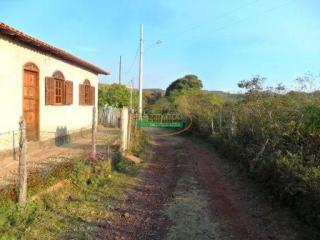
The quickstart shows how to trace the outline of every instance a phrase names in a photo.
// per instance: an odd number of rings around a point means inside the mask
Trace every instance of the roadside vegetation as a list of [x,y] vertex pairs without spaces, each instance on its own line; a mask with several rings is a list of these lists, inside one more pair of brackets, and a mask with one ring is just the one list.
[[[141,166],[125,160],[117,153],[113,162],[109,161],[106,153],[98,153],[96,160],[90,160],[90,157],[64,159],[63,163],[59,163],[47,173],[39,172],[30,172],[28,182],[29,186],[28,191],[28,205],[24,208],[20,208],[16,202],[17,194],[14,186],[9,189],[3,190],[0,201],[0,240],[23,239],[91,239],[94,235],[96,231],[113,218],[112,210],[124,201],[124,192],[128,186],[134,182]],[[147,140],[144,134],[140,132],[135,138],[139,143],[131,147],[135,155],[143,155]]]
[[151,107],[163,112],[178,111],[187,115],[191,115],[193,119],[192,132],[207,138],[215,149],[227,158],[236,161],[248,172],[250,176],[269,190],[274,199],[280,200],[283,204],[292,208],[301,219],[316,226],[320,226],[320,103],[320,94],[312,88],[312,83],[315,78],[311,73],[297,79],[299,90],[295,91],[287,91],[282,84],[272,88],[263,88],[264,77],[255,76],[251,79],[239,82],[239,87],[245,90],[245,94],[239,95],[235,98],[230,98],[226,95],[219,95],[202,90],[201,80],[193,75],[188,75],[175,81],[168,88],[165,96]]
[[[99,84],[99,92],[98,105],[101,107],[106,106],[111,106],[117,108],[126,107],[130,107],[131,101],[131,89],[125,85],[117,84]],[[151,106],[156,103],[164,96],[165,92],[160,89],[143,89],[143,102],[144,110],[148,112],[152,110],[149,106]],[[138,107],[138,95],[139,93],[137,89],[132,89],[132,107],[136,110]]]

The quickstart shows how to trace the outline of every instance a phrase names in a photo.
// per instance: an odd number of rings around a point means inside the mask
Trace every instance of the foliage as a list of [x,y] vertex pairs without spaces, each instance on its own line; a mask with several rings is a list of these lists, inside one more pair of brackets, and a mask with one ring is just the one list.
[[[189,90],[184,90],[179,93],[179,95],[174,98],[172,105],[172,109],[175,109],[186,116],[192,117],[194,123],[192,126],[194,131],[202,134],[207,135],[211,132],[211,120],[214,116],[219,108],[220,105],[225,101],[223,97],[214,94],[208,93],[204,93],[195,89],[187,89]],[[173,95],[169,98],[173,99]],[[206,106],[204,107],[198,107],[200,106]]]
[[145,102],[146,106],[153,105],[162,98],[163,94],[161,90],[153,89],[155,90],[149,90],[147,89],[143,91],[143,94],[145,98]]
[[262,87],[264,80],[265,82],[265,78],[258,75],[257,75],[252,78],[253,79],[247,80],[243,80],[238,83],[238,87],[246,89],[249,93],[258,92],[256,91],[260,91],[264,88]]
[[308,132],[312,134],[319,134],[320,132],[320,109],[318,106],[314,105],[310,105],[305,108],[304,119],[305,117],[304,126],[304,132]]
[[[99,106],[103,106],[107,105],[120,108],[124,107],[129,107],[130,105],[130,99],[131,95],[129,87],[128,89],[125,85],[115,84],[111,84],[113,85],[103,85],[99,87]],[[136,106],[137,104],[137,94],[133,94],[133,105]]]
[[25,230],[29,228],[39,217],[38,208],[36,204],[32,203],[28,204],[23,211],[12,201],[8,201],[0,207],[0,240],[11,239],[18,239],[24,236]]
[[136,130],[132,136],[132,140],[130,146],[130,150],[135,156],[140,157],[145,153],[146,149],[146,148],[149,144],[150,139],[149,138],[144,132],[143,130],[137,129]]
[[[193,122],[192,132],[207,137],[215,148],[227,158],[238,162],[248,171],[249,175],[268,188],[273,197],[278,199],[286,205],[291,207],[301,218],[320,227],[320,96],[319,92],[303,92],[293,91],[285,93],[285,87],[281,84],[274,88],[263,89],[264,78],[258,75],[251,79],[239,82],[239,87],[246,89],[245,97],[228,100],[213,94],[208,94],[193,89],[172,91],[166,100],[167,108],[192,116]],[[312,81],[313,77],[308,75],[298,81],[304,89],[311,90],[309,86]]]
[[[316,107],[319,103],[319,99],[302,93],[291,93],[283,95],[267,95],[262,93],[246,99],[223,106],[222,110],[214,119],[214,128],[212,134],[213,143],[226,156],[240,161],[256,179],[266,185],[275,196],[295,210],[298,215],[309,221],[320,225],[319,217],[320,211],[315,211],[314,206],[320,206],[320,137],[319,133],[320,108]],[[222,121],[221,126],[218,121]]]
[[149,106],[148,109],[150,113],[166,113],[171,111],[172,108],[172,112],[173,111],[171,103],[169,102],[167,98],[163,97],[162,98],[157,101],[157,102],[152,105]]
[[202,81],[195,75],[190,74],[188,75],[187,75],[182,78],[180,78],[171,83],[166,90],[165,96],[170,96],[173,91],[179,92],[183,90],[190,89],[197,89],[199,90],[203,88]]

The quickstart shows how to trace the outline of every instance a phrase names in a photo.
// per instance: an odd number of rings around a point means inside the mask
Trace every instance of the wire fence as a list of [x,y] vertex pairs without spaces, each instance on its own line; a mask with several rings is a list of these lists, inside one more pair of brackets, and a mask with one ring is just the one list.
[[120,128],[121,118],[121,109],[119,108],[115,108],[110,106],[107,106],[99,108],[98,119],[99,124],[104,125],[102,126],[109,127]]
[[[47,146],[46,142],[51,145],[61,146],[66,144],[73,143],[76,139],[83,138],[87,138],[91,135],[92,125],[88,125],[78,129],[69,129],[65,126],[59,126],[52,130],[44,131],[39,131],[38,135],[38,139],[39,147]],[[12,156],[16,160],[18,157],[19,142],[20,132],[18,128],[19,126],[17,120],[17,129],[6,131],[0,132],[0,160],[6,157]],[[120,128],[121,122],[121,108],[116,108],[109,106],[99,108],[98,115],[98,124],[104,127],[111,128],[115,128],[115,131]],[[134,119],[130,124],[134,125]]]
[[[121,143],[120,134],[124,134],[124,129],[118,129],[117,127],[121,111],[121,109],[113,109],[105,113],[108,118],[107,126],[115,126],[115,130],[96,124],[96,109],[93,108],[91,124],[78,129],[69,129],[64,126],[59,126],[51,131],[41,131],[37,134],[39,138],[35,141],[28,141],[28,137],[25,123],[22,118],[17,125],[20,129],[4,132],[0,132],[0,190],[12,185],[14,185],[19,181],[19,205],[20,203],[20,197],[25,199],[25,195],[21,186],[26,186],[26,177],[27,171],[35,171],[43,173],[47,172],[55,166],[74,156],[82,156],[87,159],[96,159],[97,155],[107,154],[109,159],[110,147],[117,151]],[[131,125],[127,124],[121,124],[122,128],[127,128]]]
[[18,148],[19,144],[19,130],[11,130],[13,131],[1,132],[0,133],[0,151],[7,151],[12,150],[13,152]]
[[[63,146],[61,145],[72,143],[75,139],[88,137],[91,133],[92,126],[85,126],[81,128],[77,129],[68,130],[66,126],[57,127],[55,131],[40,131],[38,135],[39,135],[39,141],[45,145],[46,142],[51,142],[49,143],[58,146]],[[19,137],[20,133],[19,130],[10,130],[12,131],[0,132],[0,156],[3,157],[9,156],[12,154],[13,158],[16,159],[17,151],[19,147]]]

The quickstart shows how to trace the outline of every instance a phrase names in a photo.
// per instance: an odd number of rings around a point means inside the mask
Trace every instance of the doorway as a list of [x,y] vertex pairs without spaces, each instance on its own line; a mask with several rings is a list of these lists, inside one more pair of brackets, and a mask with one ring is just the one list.
[[25,121],[26,135],[27,141],[39,141],[39,71],[36,65],[31,63],[29,63],[24,66],[23,73],[23,116]]

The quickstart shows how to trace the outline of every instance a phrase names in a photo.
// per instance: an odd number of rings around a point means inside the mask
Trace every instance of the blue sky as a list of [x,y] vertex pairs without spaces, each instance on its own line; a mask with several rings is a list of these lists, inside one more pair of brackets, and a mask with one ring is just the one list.
[[[171,81],[186,74],[194,73],[203,81],[205,89],[238,92],[237,82],[257,74],[267,77],[265,85],[271,86],[281,82],[293,89],[293,79],[309,71],[316,74],[320,73],[320,0],[226,0],[222,1],[206,0],[112,0],[11,0],[1,0],[0,20],[31,35],[72,53],[110,71],[112,76],[101,78],[101,82],[117,82],[119,56],[123,55],[123,82],[127,83],[133,77],[136,87],[138,83],[138,61],[134,61],[138,45],[140,23],[144,23],[145,33],[145,88],[166,88]],[[159,45],[153,44],[160,39],[165,42]]]

